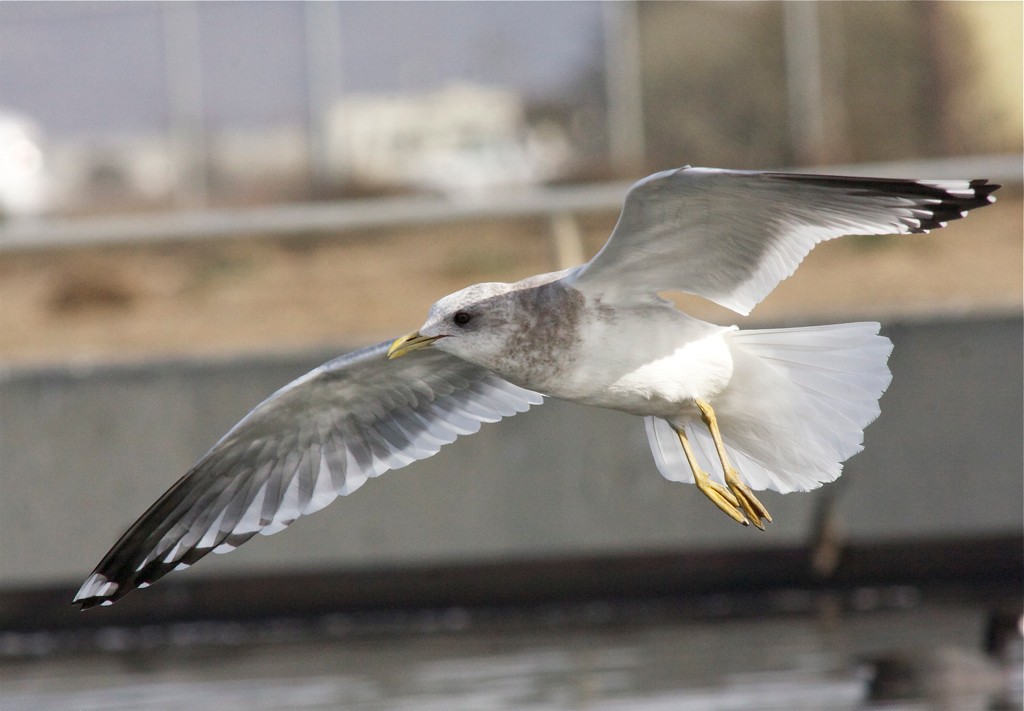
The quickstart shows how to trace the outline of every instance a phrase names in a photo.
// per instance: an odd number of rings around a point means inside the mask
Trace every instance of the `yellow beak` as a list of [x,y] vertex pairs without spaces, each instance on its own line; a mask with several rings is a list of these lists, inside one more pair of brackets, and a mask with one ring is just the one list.
[[387,352],[388,359],[392,359],[404,356],[411,352],[431,345],[434,341],[438,340],[441,336],[421,336],[418,331],[414,331],[398,338],[391,344]]

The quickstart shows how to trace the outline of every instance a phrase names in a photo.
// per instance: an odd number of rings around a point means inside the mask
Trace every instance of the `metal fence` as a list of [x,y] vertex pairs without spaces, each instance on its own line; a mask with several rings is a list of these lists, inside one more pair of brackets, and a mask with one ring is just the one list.
[[[546,217],[552,219],[552,234],[561,251],[572,238],[573,227],[565,217],[583,213],[619,210],[630,182],[612,182],[599,184],[538,188],[492,195],[485,199],[460,201],[414,196],[278,205],[244,209],[211,209],[88,218],[16,221],[0,227],[0,251],[42,249],[85,245],[136,244],[154,241],[184,241],[256,236],[280,237],[339,232],[356,229],[522,217]],[[984,178],[1004,184],[1021,186],[1024,156],[1011,154],[803,168],[797,171],[881,177],[958,178]]]

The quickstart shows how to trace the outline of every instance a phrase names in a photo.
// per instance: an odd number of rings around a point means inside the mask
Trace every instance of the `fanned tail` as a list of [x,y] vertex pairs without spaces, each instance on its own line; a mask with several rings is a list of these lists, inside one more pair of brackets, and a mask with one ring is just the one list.
[[[878,401],[892,377],[886,364],[893,344],[879,333],[878,323],[851,323],[803,328],[735,331],[727,334],[735,366],[730,385],[712,400],[730,460],[748,486],[755,490],[772,489],[783,493],[811,490],[840,476],[843,462],[863,448],[863,429],[879,415]],[[659,471],[669,480],[693,483],[693,478],[674,430],[664,419],[647,417],[646,424],[649,441]],[[709,431],[699,419],[676,423],[684,426],[701,467],[717,480],[722,481],[721,469]]]

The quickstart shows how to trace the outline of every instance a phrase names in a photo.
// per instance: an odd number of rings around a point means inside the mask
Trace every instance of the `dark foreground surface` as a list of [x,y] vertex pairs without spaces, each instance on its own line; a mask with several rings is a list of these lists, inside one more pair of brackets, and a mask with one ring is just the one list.
[[0,633],[0,708],[5,710],[204,709],[214,710],[313,709],[480,711],[582,709],[684,710],[691,709],[1020,709],[1022,697],[1019,589],[965,591],[956,586],[874,585],[828,591],[784,590],[750,595],[720,594],[613,602],[597,601],[496,608],[464,607],[334,614],[289,619],[183,622],[88,629]]

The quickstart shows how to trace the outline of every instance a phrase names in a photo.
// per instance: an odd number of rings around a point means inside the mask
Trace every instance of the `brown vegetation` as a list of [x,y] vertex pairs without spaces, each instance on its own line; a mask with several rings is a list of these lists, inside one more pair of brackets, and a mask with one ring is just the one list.
[[[433,300],[474,281],[512,280],[557,267],[548,226],[542,219],[340,234],[322,238],[252,239],[193,244],[51,250],[47,252],[5,253],[0,258],[0,362],[7,365],[290,350],[317,347],[340,349],[393,336],[419,326]],[[909,314],[1021,310],[1022,210],[1020,196],[1002,192],[998,203],[930,235],[839,240],[817,247],[794,277],[784,282],[747,321],[778,324],[858,318],[883,320]],[[614,214],[582,219],[588,255],[597,250],[614,224]],[[722,323],[741,322],[736,315],[695,299],[686,299],[686,309]]]

